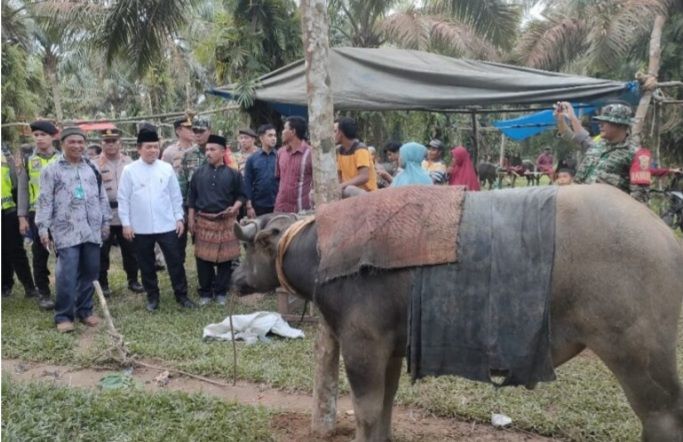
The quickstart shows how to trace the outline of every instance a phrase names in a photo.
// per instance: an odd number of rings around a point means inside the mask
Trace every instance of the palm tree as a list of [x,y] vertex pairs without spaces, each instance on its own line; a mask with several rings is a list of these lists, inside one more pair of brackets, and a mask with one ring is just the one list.
[[515,51],[519,62],[527,66],[545,69],[571,71],[584,74],[601,75],[609,76],[625,62],[634,48],[649,38],[655,16],[659,14],[665,14],[672,4],[670,0],[548,0],[542,18],[530,21],[524,28]]
[[370,0],[331,0],[330,5],[332,43],[338,45],[344,44],[361,47],[378,47],[389,43],[403,48],[416,49],[458,56],[466,56],[474,58],[495,59],[500,56],[500,51],[509,49],[514,41],[521,15],[523,2],[510,2],[502,0],[426,0],[423,6],[415,6],[413,2]]

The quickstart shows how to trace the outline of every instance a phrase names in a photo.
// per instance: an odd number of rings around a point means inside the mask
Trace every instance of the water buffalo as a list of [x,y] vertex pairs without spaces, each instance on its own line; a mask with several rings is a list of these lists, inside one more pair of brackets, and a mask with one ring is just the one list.
[[489,162],[481,162],[478,166],[478,174],[482,187],[488,183],[488,189],[491,190],[497,178],[497,166]]
[[[551,284],[550,329],[552,361],[557,367],[587,348],[593,351],[616,376],[641,423],[643,441],[683,441],[683,396],[678,378],[675,354],[683,288],[683,245],[666,225],[644,206],[617,189],[604,185],[573,185],[558,189],[556,202],[555,251]],[[300,295],[314,302],[338,339],[352,392],[356,419],[356,439],[360,441],[385,441],[391,438],[391,412],[406,346],[407,315],[410,287],[415,270],[411,268],[384,272],[364,272],[351,277],[341,278],[316,289],[316,271],[319,261],[316,226],[314,222],[294,237],[285,254],[282,269],[286,277]],[[279,285],[274,264],[278,241],[295,219],[290,215],[266,215],[249,224],[235,228],[246,249],[246,254],[233,276],[233,284],[241,293],[266,292]],[[339,212],[339,222],[344,223],[344,214]],[[482,198],[494,192],[481,192]]]

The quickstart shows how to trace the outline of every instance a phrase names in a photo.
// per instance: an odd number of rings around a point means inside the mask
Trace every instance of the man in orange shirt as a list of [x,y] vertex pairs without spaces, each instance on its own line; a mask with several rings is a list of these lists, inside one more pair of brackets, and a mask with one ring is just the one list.
[[341,185],[342,195],[344,198],[361,194],[365,192],[377,190],[377,180],[376,173],[373,161],[367,146],[357,139],[357,123],[351,117],[341,117],[336,120],[334,124],[334,129],[335,141],[338,145],[337,150],[337,160],[338,174]]

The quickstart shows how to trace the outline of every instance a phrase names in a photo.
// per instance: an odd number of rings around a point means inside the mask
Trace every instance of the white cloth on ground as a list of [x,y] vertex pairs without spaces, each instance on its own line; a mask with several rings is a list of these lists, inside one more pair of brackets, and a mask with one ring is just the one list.
[[[237,340],[243,339],[248,344],[254,344],[257,340],[268,341],[266,335],[270,332],[286,338],[304,338],[304,334],[302,330],[292,328],[282,317],[279,313],[262,311],[249,314],[231,316],[235,334]],[[203,331],[203,339],[210,338],[221,340],[232,340],[232,335],[230,325],[230,317],[228,316],[220,323],[210,324],[205,327]]]

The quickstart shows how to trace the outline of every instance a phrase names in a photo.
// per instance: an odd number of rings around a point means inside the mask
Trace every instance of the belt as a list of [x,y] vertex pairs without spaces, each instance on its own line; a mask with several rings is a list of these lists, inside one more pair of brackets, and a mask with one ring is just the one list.
[[109,204],[111,209],[112,208],[113,209],[118,207],[118,203],[117,201],[111,202],[110,200]]

